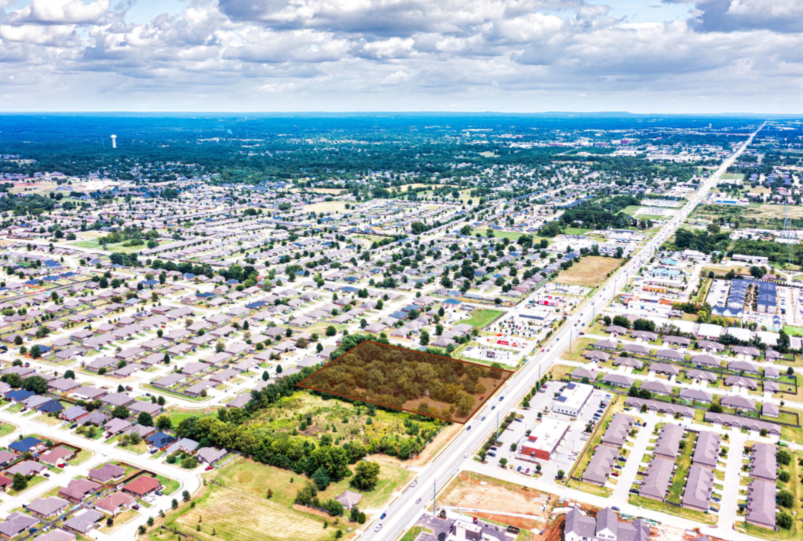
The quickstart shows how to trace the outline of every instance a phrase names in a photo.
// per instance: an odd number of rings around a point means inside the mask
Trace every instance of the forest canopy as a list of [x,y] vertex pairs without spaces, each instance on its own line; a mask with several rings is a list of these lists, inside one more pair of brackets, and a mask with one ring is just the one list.
[[365,341],[302,381],[298,385],[306,388],[428,416],[463,423],[499,388],[512,372],[496,368],[369,341]]

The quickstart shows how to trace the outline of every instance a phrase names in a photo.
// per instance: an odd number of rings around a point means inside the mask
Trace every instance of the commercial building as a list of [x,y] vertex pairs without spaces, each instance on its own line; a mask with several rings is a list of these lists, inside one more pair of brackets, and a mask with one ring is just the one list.
[[574,417],[578,416],[588,401],[594,389],[592,385],[571,382],[565,387],[554,401],[552,407],[552,411]]
[[519,447],[521,458],[528,459],[534,459],[549,460],[551,456],[557,449],[563,439],[569,428],[569,423],[557,419],[549,418],[545,418],[539,423],[537,423],[529,435],[525,436],[520,440]]

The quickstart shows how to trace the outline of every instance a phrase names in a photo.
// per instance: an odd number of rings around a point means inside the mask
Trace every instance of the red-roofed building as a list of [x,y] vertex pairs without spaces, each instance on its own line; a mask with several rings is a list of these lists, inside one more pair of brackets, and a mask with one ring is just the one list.
[[153,493],[161,488],[161,484],[156,478],[145,475],[144,474],[123,486],[123,490],[137,497],[141,497]]

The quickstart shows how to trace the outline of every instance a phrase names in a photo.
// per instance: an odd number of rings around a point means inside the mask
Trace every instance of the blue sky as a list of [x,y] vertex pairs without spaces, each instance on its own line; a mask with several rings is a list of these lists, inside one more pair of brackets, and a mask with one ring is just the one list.
[[734,112],[803,113],[803,3],[798,0],[609,0],[83,0],[0,0],[0,109],[8,111],[411,111],[628,111],[646,113],[713,113]]

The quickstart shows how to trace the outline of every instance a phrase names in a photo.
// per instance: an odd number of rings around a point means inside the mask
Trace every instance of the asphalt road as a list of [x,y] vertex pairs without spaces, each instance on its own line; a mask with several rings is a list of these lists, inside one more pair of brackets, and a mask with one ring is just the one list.
[[[763,125],[704,182],[696,194],[662,230],[609,280],[607,285],[575,313],[544,347],[544,352],[534,356],[489,400],[488,404],[469,421],[459,435],[418,475],[418,485],[405,491],[383,511],[386,515],[385,519],[371,523],[361,537],[362,541],[370,541],[375,539],[395,540],[419,518],[439,488],[445,486],[459,470],[461,462],[491,436],[497,416],[500,421],[518,405],[540,377],[547,371],[569,345],[571,336],[584,327],[593,319],[595,313],[605,307],[634,274],[677,229],[745,149]],[[382,526],[379,531],[374,531],[380,522]],[[485,415],[487,420],[479,421]]]

